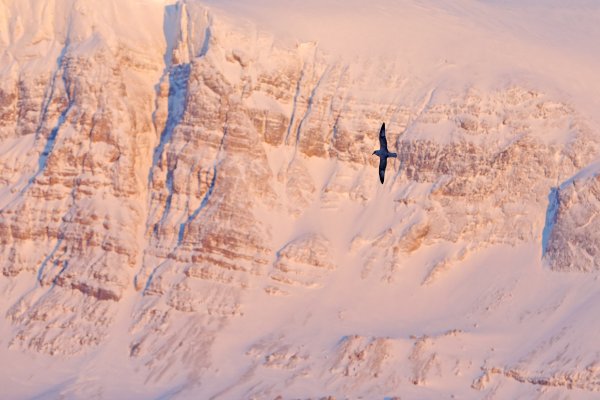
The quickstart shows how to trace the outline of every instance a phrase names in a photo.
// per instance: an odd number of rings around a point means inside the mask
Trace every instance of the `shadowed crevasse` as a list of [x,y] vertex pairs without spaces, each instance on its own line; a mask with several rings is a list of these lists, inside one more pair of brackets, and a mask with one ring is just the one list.
[[542,257],[546,257],[549,242],[554,226],[556,223],[557,215],[559,207],[559,188],[554,186],[551,190],[548,196],[548,205],[546,213],[546,217],[543,231],[542,236]]

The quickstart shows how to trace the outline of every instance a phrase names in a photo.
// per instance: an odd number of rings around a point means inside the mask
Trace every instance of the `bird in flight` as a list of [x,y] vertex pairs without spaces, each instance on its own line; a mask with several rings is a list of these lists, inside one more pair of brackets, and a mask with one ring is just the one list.
[[390,157],[396,158],[398,154],[389,152],[387,146],[387,142],[385,134],[385,123],[383,123],[381,127],[379,135],[380,149],[373,152],[373,155],[377,155],[380,159],[379,168],[379,174],[380,180],[383,185],[384,182],[385,172],[387,164],[387,158]]

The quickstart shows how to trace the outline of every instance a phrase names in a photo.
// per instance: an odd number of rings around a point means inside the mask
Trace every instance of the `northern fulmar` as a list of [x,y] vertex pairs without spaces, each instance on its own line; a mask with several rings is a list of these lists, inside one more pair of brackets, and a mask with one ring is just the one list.
[[373,155],[377,155],[380,159],[379,168],[379,174],[380,180],[383,185],[384,182],[385,172],[387,164],[387,158],[390,157],[396,158],[398,154],[389,152],[387,146],[387,142],[385,134],[385,123],[383,123],[381,127],[379,135],[380,149],[373,152]]

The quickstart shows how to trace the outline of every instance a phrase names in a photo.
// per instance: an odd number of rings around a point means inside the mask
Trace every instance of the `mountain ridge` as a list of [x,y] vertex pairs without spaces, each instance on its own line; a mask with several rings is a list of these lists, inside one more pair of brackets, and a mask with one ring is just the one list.
[[[598,389],[593,316],[597,282],[595,217],[599,126],[580,104],[588,100],[578,86],[566,95],[563,83],[547,86],[546,72],[522,69],[529,59],[541,63],[549,53],[534,53],[511,69],[506,69],[519,53],[511,53],[501,68],[490,69],[492,48],[481,48],[495,27],[456,52],[458,63],[431,57],[436,47],[407,55],[344,57],[317,41],[288,42],[260,26],[261,15],[236,16],[236,2],[133,2],[3,1],[0,16],[10,35],[0,36],[5,64],[0,95],[1,174],[0,203],[1,302],[0,353],[17,364],[0,369],[9,397],[123,397],[222,398],[438,396],[450,393],[467,398],[572,395],[592,398]],[[426,17],[440,26],[424,25],[407,48],[419,49],[452,23],[484,13],[461,31],[468,38],[472,24],[486,23],[491,5],[468,10],[444,3],[430,14],[432,2],[416,2],[383,11]],[[390,150],[399,152],[382,187],[377,178],[377,129],[385,120]],[[147,18],[139,30],[128,24],[139,14]],[[32,27],[18,29],[29,14]],[[582,80],[590,65],[581,62]]]

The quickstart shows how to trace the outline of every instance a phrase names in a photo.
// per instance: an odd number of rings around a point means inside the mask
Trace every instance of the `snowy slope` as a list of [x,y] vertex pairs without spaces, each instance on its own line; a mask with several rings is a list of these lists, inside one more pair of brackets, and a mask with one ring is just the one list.
[[[600,7],[591,1],[372,1],[212,1],[1,0],[0,9],[0,329],[0,371],[0,389],[6,398],[349,398],[595,398],[599,392],[600,357],[597,344],[598,253],[600,238],[594,224],[598,208],[599,105],[600,82],[594,77],[600,66]],[[389,163],[384,186],[377,180],[377,132],[382,120],[388,125],[388,142],[399,158]]]

